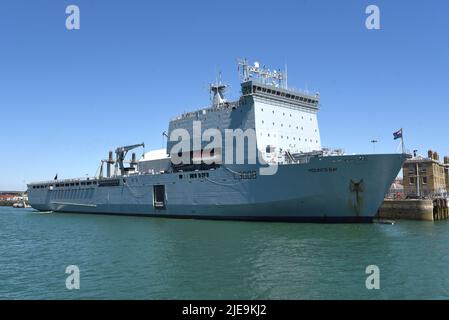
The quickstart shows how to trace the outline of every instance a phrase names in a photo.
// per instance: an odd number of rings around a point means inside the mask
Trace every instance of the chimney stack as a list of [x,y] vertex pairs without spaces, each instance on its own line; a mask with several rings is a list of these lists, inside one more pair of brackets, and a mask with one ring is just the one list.
[[435,152],[433,154],[433,160],[438,161],[438,154],[439,153]]
[[113,153],[112,151],[109,151],[109,157],[107,163],[107,176],[108,178],[111,177],[111,165],[114,164]]

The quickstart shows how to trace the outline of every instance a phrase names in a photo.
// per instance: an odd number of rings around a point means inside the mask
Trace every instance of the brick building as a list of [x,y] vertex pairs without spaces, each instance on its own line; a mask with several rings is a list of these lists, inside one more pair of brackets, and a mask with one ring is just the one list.
[[418,196],[429,197],[446,193],[449,189],[449,157],[444,157],[444,162],[440,162],[438,153],[429,150],[427,159],[426,157],[416,156],[406,161],[403,166],[403,176],[404,192],[405,196],[410,197]]

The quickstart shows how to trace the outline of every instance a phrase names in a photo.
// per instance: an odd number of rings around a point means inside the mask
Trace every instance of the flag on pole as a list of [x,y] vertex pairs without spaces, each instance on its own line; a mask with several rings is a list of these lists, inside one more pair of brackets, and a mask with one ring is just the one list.
[[403,138],[403,130],[401,129],[393,133],[394,139],[395,140]]

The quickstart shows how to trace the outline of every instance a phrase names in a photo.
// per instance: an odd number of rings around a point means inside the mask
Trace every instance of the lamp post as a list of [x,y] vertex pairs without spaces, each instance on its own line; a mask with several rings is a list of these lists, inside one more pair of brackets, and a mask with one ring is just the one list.
[[373,139],[374,140],[371,140],[372,145],[373,143],[373,153],[375,153],[375,147],[376,143],[380,142],[379,141],[375,139]]

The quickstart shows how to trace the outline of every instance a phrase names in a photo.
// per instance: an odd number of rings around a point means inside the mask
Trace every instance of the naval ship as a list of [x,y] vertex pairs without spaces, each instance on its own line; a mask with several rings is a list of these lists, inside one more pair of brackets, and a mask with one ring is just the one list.
[[[50,181],[28,184],[29,203],[35,209],[40,211],[181,218],[334,223],[371,223],[406,158],[406,154],[371,154],[347,155],[341,150],[322,148],[317,116],[320,105],[320,95],[289,88],[286,71],[268,69],[245,59],[238,61],[241,88],[240,97],[234,101],[228,101],[225,96],[228,87],[220,81],[210,85],[211,102],[208,107],[179,115],[169,122],[168,131],[163,134],[167,139],[166,149],[146,152],[138,159],[135,153],[128,157],[130,150],[143,147],[144,143],[119,147],[101,162],[96,177],[62,180],[56,178]],[[252,152],[250,145],[255,145]]]

